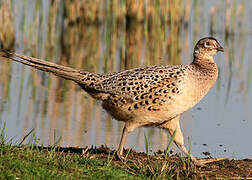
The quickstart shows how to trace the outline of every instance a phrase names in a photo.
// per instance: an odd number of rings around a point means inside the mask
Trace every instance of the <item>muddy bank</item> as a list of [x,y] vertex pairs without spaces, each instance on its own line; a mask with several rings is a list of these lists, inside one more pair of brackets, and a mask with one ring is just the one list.
[[[202,167],[196,167],[187,157],[182,157],[178,154],[172,155],[165,158],[165,154],[161,151],[154,153],[156,155],[148,155],[142,152],[136,152],[131,149],[125,149],[123,155],[127,157],[123,160],[119,160],[116,156],[115,151],[103,146],[98,148],[94,147],[90,148],[72,148],[74,147],[66,148],[57,148],[57,152],[73,153],[82,154],[83,158],[98,159],[108,161],[119,167],[127,167],[128,171],[133,174],[137,175],[139,171],[150,171],[150,177],[158,173],[170,173],[177,177],[184,177],[184,176],[197,179],[202,177],[215,178],[242,179],[240,178],[252,179],[252,160],[251,158],[240,160],[227,159],[216,162],[209,163]],[[42,148],[45,149],[51,149],[49,148]],[[158,177],[162,177],[161,175]]]

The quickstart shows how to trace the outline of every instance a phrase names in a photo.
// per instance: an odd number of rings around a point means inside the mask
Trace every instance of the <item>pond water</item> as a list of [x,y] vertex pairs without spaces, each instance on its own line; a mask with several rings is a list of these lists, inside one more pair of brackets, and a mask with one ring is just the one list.
[[[105,15],[103,23],[94,25],[71,22],[71,18],[66,18],[66,8],[60,0],[56,7],[52,7],[49,0],[37,1],[29,0],[25,2],[16,0],[12,2],[11,9],[13,16],[13,32],[15,37],[14,46],[17,53],[49,60],[53,62],[88,71],[102,73],[117,71],[143,66],[158,64],[186,64],[191,62],[193,48],[198,39],[211,35],[217,38],[225,49],[225,53],[219,53],[214,57],[219,68],[219,77],[215,85],[207,95],[193,108],[183,114],[180,121],[187,146],[196,157],[205,157],[204,152],[208,152],[214,157],[226,157],[240,159],[252,157],[252,144],[250,140],[252,127],[252,85],[251,81],[252,71],[252,40],[251,13],[252,3],[248,1],[193,1],[183,2],[183,5],[189,6],[188,25],[180,24],[174,25],[154,23],[155,27],[149,27],[144,23],[129,24],[117,23]],[[101,107],[99,102],[94,100],[74,83],[14,62],[0,61],[0,122],[6,123],[5,132],[7,138],[18,144],[26,134],[34,128],[37,143],[46,146],[54,144],[55,140],[59,140],[59,145],[65,147],[73,146],[78,147],[106,145],[116,149],[120,139],[123,123],[112,119]],[[148,138],[150,151],[165,150],[170,137],[165,130],[150,127],[137,129],[129,135],[125,147],[132,148],[137,151],[145,151],[145,144],[144,135]],[[228,27],[229,10],[230,14],[230,26]],[[30,137],[24,143],[29,142]]]

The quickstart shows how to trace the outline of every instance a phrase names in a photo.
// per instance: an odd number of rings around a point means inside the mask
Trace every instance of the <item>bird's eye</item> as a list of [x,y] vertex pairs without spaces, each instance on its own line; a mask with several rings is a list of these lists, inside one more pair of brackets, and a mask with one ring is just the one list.
[[206,48],[212,47],[210,42],[205,42],[204,45],[205,49]]

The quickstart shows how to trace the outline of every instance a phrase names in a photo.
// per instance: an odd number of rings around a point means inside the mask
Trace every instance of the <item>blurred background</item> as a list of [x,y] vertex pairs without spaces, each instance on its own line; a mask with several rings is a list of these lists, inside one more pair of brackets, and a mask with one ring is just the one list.
[[[214,57],[219,68],[219,77],[215,85],[199,104],[181,116],[181,124],[187,146],[196,157],[226,157],[238,159],[252,157],[251,131],[252,127],[252,85],[251,81],[252,71],[252,12],[252,2],[248,0],[205,1],[201,0],[138,0],[23,0],[0,0],[0,47],[30,56],[36,57],[60,64],[87,71],[101,73],[116,72],[132,68],[159,64],[163,65],[172,64],[189,64],[192,60],[192,54],[195,43],[201,38],[207,36],[216,37],[225,49],[225,53],[219,53]],[[52,145],[59,140],[59,145],[63,147],[107,146],[116,149],[120,139],[123,123],[112,119],[101,107],[99,102],[94,100],[74,83],[11,61],[0,60],[0,123],[1,129],[5,126],[5,136],[15,144],[19,144],[26,135],[34,129],[37,143],[45,146]],[[163,151],[167,146],[169,139],[168,133],[164,130],[156,128],[137,128],[128,138],[125,148],[132,148],[137,151],[145,151],[145,135],[148,141],[150,152]],[[27,138],[24,144],[29,142],[32,138]]]

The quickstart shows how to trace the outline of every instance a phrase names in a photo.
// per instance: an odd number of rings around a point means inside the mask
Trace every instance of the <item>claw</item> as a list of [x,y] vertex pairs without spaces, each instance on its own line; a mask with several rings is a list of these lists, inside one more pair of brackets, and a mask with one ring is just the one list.
[[116,155],[117,156],[115,156],[117,160],[124,161],[126,159],[121,155],[120,154],[117,150]]

